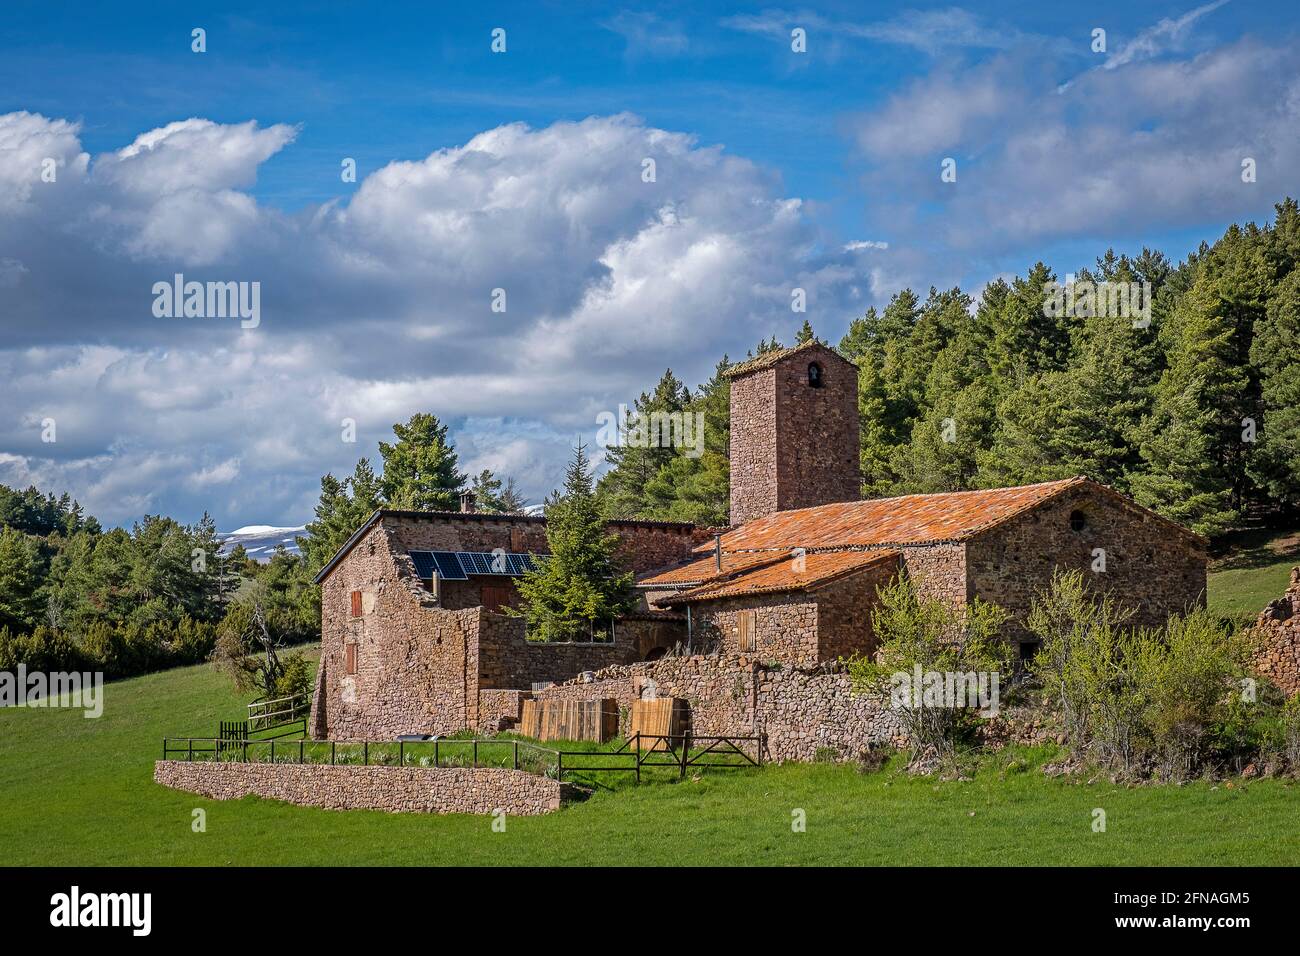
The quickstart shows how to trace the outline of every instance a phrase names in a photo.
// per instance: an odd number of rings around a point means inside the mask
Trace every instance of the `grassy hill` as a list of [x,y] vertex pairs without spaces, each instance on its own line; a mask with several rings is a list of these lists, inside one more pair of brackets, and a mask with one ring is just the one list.
[[[218,802],[156,786],[150,776],[164,735],[211,735],[219,719],[242,716],[242,703],[213,669],[193,666],[107,685],[103,718],[91,720],[72,710],[0,709],[0,865],[507,864],[1280,864],[1300,864],[1300,786],[1284,781],[1132,788],[1047,779],[1035,768],[1049,753],[1032,751],[991,758],[971,781],[943,783],[909,777],[893,765],[870,775],[844,765],[797,765],[705,775],[701,779],[621,788],[543,818],[510,818],[505,833],[492,833],[489,818],[328,811],[257,800]],[[1107,833],[1091,832],[1094,807],[1107,811]],[[194,808],[207,810],[207,833],[190,830]],[[806,833],[790,829],[794,809],[806,811]]]
[[1208,604],[1224,617],[1232,617],[1244,623],[1252,622],[1263,608],[1286,590],[1291,569],[1300,564],[1300,532],[1258,531],[1242,531],[1228,540],[1226,552],[1211,562],[1208,584]]

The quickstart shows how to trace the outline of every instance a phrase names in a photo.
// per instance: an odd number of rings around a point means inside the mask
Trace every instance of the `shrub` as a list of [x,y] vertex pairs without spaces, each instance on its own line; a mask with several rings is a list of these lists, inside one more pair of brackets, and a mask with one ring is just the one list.
[[[849,661],[849,671],[856,690],[869,693],[888,693],[897,674],[912,674],[916,671],[945,673],[998,672],[1005,670],[1010,661],[1010,646],[999,634],[1007,615],[1001,608],[978,600],[957,608],[937,598],[921,596],[910,579],[902,578],[878,590],[879,603],[871,615],[878,646],[874,659],[855,657]],[[930,750],[949,755],[957,742],[967,736],[976,723],[975,712],[969,708],[929,704],[923,699],[897,706],[914,755]]]

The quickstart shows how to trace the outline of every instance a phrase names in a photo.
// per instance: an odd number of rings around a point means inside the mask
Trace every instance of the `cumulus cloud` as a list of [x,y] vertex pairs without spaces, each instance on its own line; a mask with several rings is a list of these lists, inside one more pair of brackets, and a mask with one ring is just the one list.
[[[1272,203],[1300,188],[1300,141],[1293,132],[1300,120],[1300,80],[1291,66],[1300,54],[1295,40],[1267,42],[1246,38],[1193,57],[1131,62],[1122,68],[1088,71],[1061,88],[1047,59],[1003,56],[964,69],[943,71],[918,79],[856,124],[857,140],[870,167],[865,180],[887,199],[872,211],[898,235],[936,242],[957,254],[1015,248],[1037,240],[1084,235],[1140,240],[1154,233],[1267,212]],[[940,182],[940,160],[949,155],[957,160],[957,182]],[[1257,183],[1242,183],[1241,163],[1254,158],[1259,172]]]
[[[594,436],[597,414],[640,392],[666,365],[697,383],[724,351],[735,357],[773,332],[788,337],[803,318],[790,313],[791,289],[804,288],[814,324],[831,336],[877,294],[867,258],[882,253],[825,242],[798,199],[785,196],[772,173],[716,147],[622,114],[532,128],[516,123],[485,131],[464,143],[368,172],[349,198],[291,215],[258,203],[247,191],[262,164],[294,143],[295,128],[191,118],[143,133],[121,149],[92,158],[81,150],[77,124],[24,112],[0,117],[0,198],[0,287],[5,313],[0,373],[12,386],[0,394],[0,481],[70,490],[108,521],[129,520],[148,508],[191,517],[210,509],[222,524],[298,524],[310,513],[323,471],[343,472],[414,411],[429,409],[450,423],[468,468],[493,467],[515,475],[535,502],[552,488],[575,435]],[[244,331],[236,319],[154,318],[152,287],[180,273],[189,281],[260,281],[262,324]],[[58,164],[57,182],[40,180],[41,159],[50,153]],[[41,421],[57,422],[57,442],[41,441]],[[357,443],[342,441],[344,418],[357,422]],[[505,312],[492,310],[496,289],[504,294]],[[643,179],[646,158],[655,162],[653,182]]]

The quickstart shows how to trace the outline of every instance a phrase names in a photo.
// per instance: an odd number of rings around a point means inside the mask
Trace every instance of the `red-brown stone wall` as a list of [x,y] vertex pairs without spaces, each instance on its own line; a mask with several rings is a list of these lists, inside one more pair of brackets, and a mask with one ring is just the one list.
[[[860,434],[856,368],[832,355],[820,355],[814,349],[790,357],[775,365],[777,469],[777,510],[790,510],[843,501],[855,501],[861,497]],[[822,367],[822,388],[811,388],[808,383],[808,363],[816,362]]]
[[818,608],[818,662],[825,662],[860,654],[870,654],[875,646],[871,617],[871,613],[877,602],[877,589],[893,580],[898,574],[900,563],[896,560],[886,560],[819,588],[815,592]]
[[[967,542],[968,594],[1001,606],[1014,616],[1008,633],[1014,637],[1029,637],[1023,622],[1037,593],[1048,586],[1055,568],[1084,570],[1094,584],[1107,590],[1122,604],[1136,611],[1132,624],[1162,625],[1169,615],[1204,606],[1206,583],[1206,554],[1193,541],[1158,519],[1128,507],[1103,492],[1084,487],[1060,496]],[[1071,529],[1070,517],[1075,510],[1083,513],[1087,522],[1080,532]],[[1099,551],[1104,553],[1104,571],[1093,570]]]
[[729,443],[730,476],[730,524],[736,526],[778,510],[777,487],[777,409],[775,368],[767,368],[733,379],[730,384],[730,420]]
[[[322,584],[322,685],[314,703],[313,730],[320,736],[336,739],[389,739],[404,733],[450,733],[471,724],[477,704],[477,610],[441,611],[412,575],[403,548],[399,559],[392,549],[397,543],[382,522],[359,541]],[[346,675],[346,645],[356,644],[357,674]],[[352,617],[350,593],[355,590],[363,592],[363,615]]]

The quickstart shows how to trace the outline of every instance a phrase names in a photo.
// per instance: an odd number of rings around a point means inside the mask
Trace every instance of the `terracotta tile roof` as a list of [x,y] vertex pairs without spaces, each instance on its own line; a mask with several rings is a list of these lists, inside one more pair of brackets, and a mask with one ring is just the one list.
[[[651,574],[637,581],[637,586],[650,588],[679,587],[703,583],[719,576],[715,556],[711,552],[707,557],[693,560],[685,564]],[[721,574],[726,575],[757,565],[768,564],[780,560],[790,553],[787,549],[772,550],[734,554],[724,553]]]
[[770,514],[729,531],[721,537],[724,552],[783,547],[823,548],[870,547],[894,544],[913,544],[962,539],[1036,505],[1085,480],[1079,478],[1012,488],[919,495],[836,503]]
[[[1121,493],[1083,477],[1015,487],[918,495],[837,503],[770,514],[728,531],[721,537],[724,552],[797,547],[812,549],[877,547],[966,540],[1074,488],[1087,486],[1135,512],[1149,516],[1173,531],[1204,545],[1205,540],[1189,530],[1142,507]],[[697,554],[714,547],[710,543],[696,548]]]
[[801,345],[767,352],[745,362],[731,366],[721,374],[724,379],[730,379],[769,367],[786,358],[805,351],[816,350],[833,356],[848,364],[853,364],[822,342],[811,340]]
[[714,580],[693,589],[659,598],[656,603],[662,606],[671,606],[699,601],[761,594],[808,590],[883,562],[896,562],[900,553],[893,550],[814,552],[805,554],[800,562],[789,552],[765,552],[772,560],[730,573],[725,572]]

